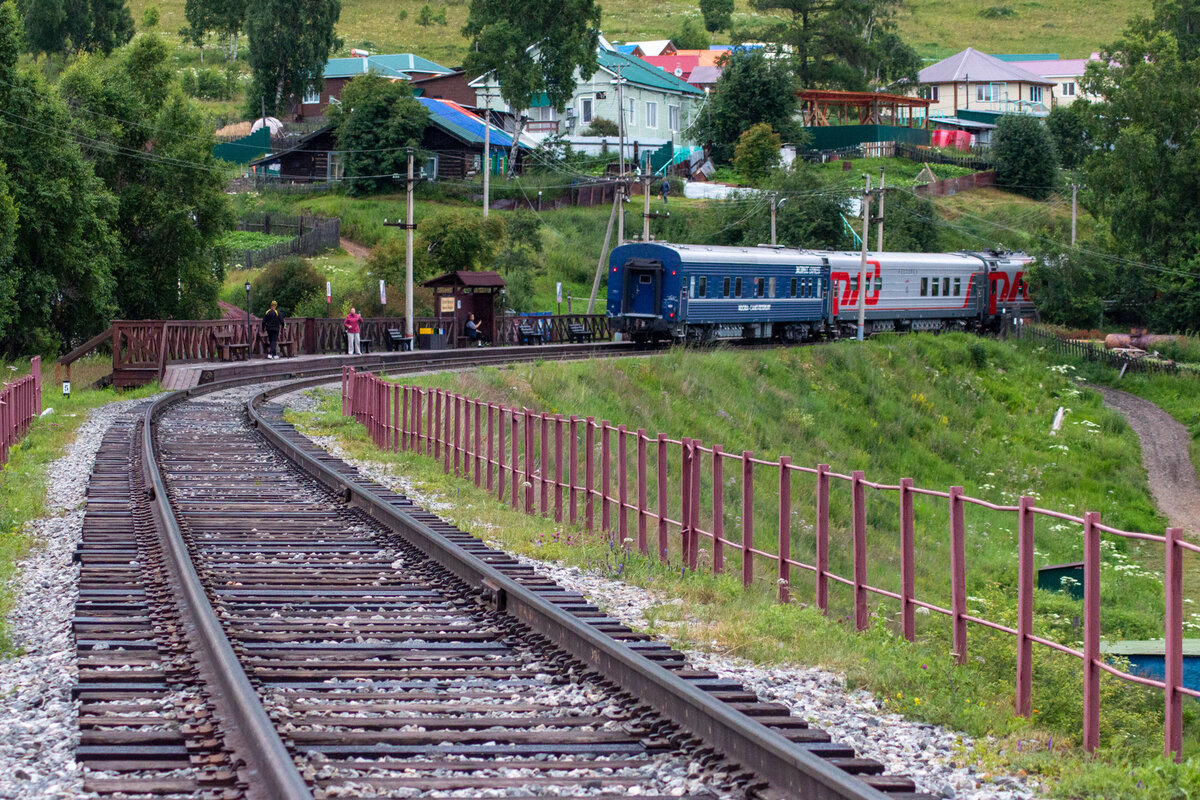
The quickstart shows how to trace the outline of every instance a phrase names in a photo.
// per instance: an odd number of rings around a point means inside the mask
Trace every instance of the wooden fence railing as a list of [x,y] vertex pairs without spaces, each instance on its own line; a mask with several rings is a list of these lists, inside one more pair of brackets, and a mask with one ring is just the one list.
[[264,214],[245,216],[238,224],[238,230],[258,231],[269,234],[273,232],[280,235],[293,234],[293,238],[289,241],[257,249],[235,250],[230,252],[229,258],[244,268],[258,268],[287,255],[300,254],[312,255],[338,246],[340,239],[340,219]]
[[[950,618],[954,656],[960,665],[968,660],[968,624],[1012,635],[1016,641],[1016,712],[1031,715],[1034,643],[1081,660],[1083,675],[1083,746],[1090,752],[1098,746],[1101,672],[1165,692],[1165,752],[1178,758],[1182,748],[1182,698],[1200,693],[1183,686],[1183,552],[1200,553],[1200,548],[1172,527],[1163,535],[1125,531],[1101,524],[1099,513],[1069,514],[1037,506],[1034,497],[1021,497],[1017,504],[998,504],[968,496],[957,486],[946,491],[918,488],[909,477],[893,485],[869,481],[861,470],[842,475],[824,464],[797,467],[786,455],[770,460],[755,458],[752,452],[729,453],[691,438],[673,439],[601,420],[518,409],[434,389],[390,383],[349,367],[343,370],[342,409],[364,424],[378,447],[423,453],[442,461],[444,470],[466,478],[522,511],[605,532],[615,546],[655,554],[664,562],[678,557],[692,571],[707,563],[716,575],[731,570],[748,588],[764,565],[780,602],[788,602],[796,588],[795,575],[811,572],[813,603],[828,612],[831,582],[851,590],[855,628],[862,631],[871,625],[871,595],[898,603],[902,636],[913,642],[918,610]],[[1164,547],[1165,677],[1161,681],[1121,671],[1101,655],[1101,540],[1105,536],[1158,543]],[[1084,612],[1081,650],[1035,633],[1035,533],[1040,519],[1080,527],[1084,554]],[[967,508],[998,514],[1017,531],[1016,628],[989,620],[967,609]],[[949,587],[940,597],[916,597],[917,569],[940,578],[947,565],[917,561],[915,540],[917,503],[927,535],[929,520],[947,525]],[[870,557],[893,559],[899,552],[900,584],[890,589],[868,584]],[[812,490],[806,501],[793,488],[806,482]],[[807,561],[794,554],[800,546],[808,548]],[[868,547],[868,504],[873,527]],[[888,508],[895,514],[893,525],[886,522]]]
[[612,336],[607,316],[602,314],[569,314],[565,315],[502,317],[496,321],[496,334],[495,343],[505,345],[521,343],[520,325],[527,325],[546,336],[546,343],[566,343],[571,341],[569,326],[574,324],[583,326],[592,336],[595,341],[604,341],[611,340]]
[[1166,362],[1154,359],[1140,358],[1112,351],[1092,343],[1065,338],[1030,324],[1019,324],[1012,326],[1018,338],[1039,343],[1059,354],[1084,360],[1105,363],[1123,371],[1165,374],[1176,374],[1200,377],[1200,371],[1171,362]]
[[36,355],[31,361],[30,374],[10,383],[4,383],[0,391],[0,467],[7,463],[11,447],[23,438],[29,427],[30,422],[42,412],[42,390],[41,357]]

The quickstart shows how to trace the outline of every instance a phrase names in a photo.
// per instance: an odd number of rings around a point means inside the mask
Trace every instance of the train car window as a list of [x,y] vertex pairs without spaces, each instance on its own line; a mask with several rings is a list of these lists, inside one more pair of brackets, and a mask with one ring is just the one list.
[[931,296],[935,297],[939,297],[939,286],[940,282],[936,277],[931,280]]
[[735,278],[734,296],[740,298],[742,297],[742,277],[739,276]]
[[797,296],[797,279],[793,277],[790,284],[790,296],[794,298]]
[[954,278],[954,296],[961,296],[961,278]]
[[950,279],[948,276],[943,278],[943,290],[942,292],[943,296],[950,296]]
[[772,276],[769,280],[769,289],[768,296],[772,298],[776,297],[776,278]]
[[641,274],[639,277],[639,283],[648,285],[652,283],[652,279],[651,275],[647,274]]
[[696,276],[691,276],[689,280],[689,286],[688,293],[693,299],[696,295]]
[[723,280],[723,297],[730,297],[730,278],[726,276]]
[[821,290],[822,286],[820,279],[814,278],[812,281],[812,297],[817,298],[821,298],[822,294]]
[[707,281],[706,276],[699,276],[699,292],[697,296],[702,298],[706,297]]
[[764,296],[766,287],[766,278],[755,278],[755,295],[760,298]]
[[882,288],[882,276],[875,276],[875,292],[881,292]]
[[928,295],[928,277],[922,277],[920,283],[920,296],[924,297]]

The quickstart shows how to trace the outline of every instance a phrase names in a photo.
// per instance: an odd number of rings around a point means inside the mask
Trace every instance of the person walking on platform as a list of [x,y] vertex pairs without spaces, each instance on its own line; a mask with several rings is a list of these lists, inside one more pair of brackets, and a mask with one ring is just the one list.
[[277,345],[280,333],[283,326],[283,318],[278,309],[277,301],[272,301],[262,320],[262,330],[266,332],[268,339],[268,359],[277,359]]
[[350,311],[347,315],[344,321],[344,325],[347,335],[348,351],[348,355],[361,355],[361,351],[360,326],[362,318],[357,312],[355,307],[351,307]]

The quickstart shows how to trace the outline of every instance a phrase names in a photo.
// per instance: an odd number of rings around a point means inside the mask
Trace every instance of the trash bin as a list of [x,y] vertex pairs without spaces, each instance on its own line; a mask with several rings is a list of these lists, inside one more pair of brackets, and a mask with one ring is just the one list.
[[417,346],[419,350],[439,350],[446,349],[448,336],[445,328],[419,328],[417,336]]

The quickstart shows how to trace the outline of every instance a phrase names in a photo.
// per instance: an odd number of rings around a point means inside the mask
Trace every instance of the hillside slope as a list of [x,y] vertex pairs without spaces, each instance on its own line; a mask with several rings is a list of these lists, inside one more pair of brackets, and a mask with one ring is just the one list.
[[[1149,0],[1056,0],[1052,3],[1035,0],[907,0],[899,19],[902,36],[926,59],[938,59],[970,45],[988,52],[1055,52],[1065,57],[1083,57],[1112,41],[1133,13],[1148,13]],[[467,45],[460,32],[468,12],[467,0],[428,3],[435,9],[445,8],[447,24],[422,27],[414,23],[425,0],[344,0],[337,32],[344,41],[344,50],[362,46],[374,52],[415,52],[451,67],[459,63]],[[699,15],[697,4],[688,0],[668,0],[650,5],[636,0],[602,0],[604,35],[612,40],[658,39],[674,34],[688,15]],[[129,5],[139,23],[146,8],[156,6],[162,15],[159,30],[173,34],[186,24],[183,0],[130,0]],[[750,13],[747,0],[737,0],[737,21],[743,24]]]

